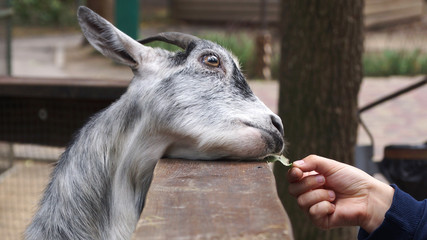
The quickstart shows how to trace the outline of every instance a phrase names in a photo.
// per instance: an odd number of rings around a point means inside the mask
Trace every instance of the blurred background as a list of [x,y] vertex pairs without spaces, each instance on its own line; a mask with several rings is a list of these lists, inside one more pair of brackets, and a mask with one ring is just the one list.
[[[120,95],[132,77],[132,72],[126,67],[117,64],[97,53],[83,38],[76,19],[76,11],[79,5],[85,5],[101,15],[133,38],[140,39],[160,32],[175,31],[188,33],[217,42],[231,51],[239,58],[243,71],[256,95],[264,101],[274,112],[278,112],[279,91],[280,49],[281,0],[132,0],[126,1],[100,0],[0,0],[0,77],[0,106],[2,110],[0,117],[0,207],[0,239],[21,239],[23,230],[30,220],[53,165],[63,151],[73,132],[81,126],[91,114],[101,109]],[[358,98],[359,106],[363,106],[381,97],[419,81],[427,72],[427,6],[425,0],[365,0],[364,23],[363,80]],[[425,87],[414,90],[363,114],[363,119],[375,141],[372,160],[381,161],[384,147],[390,144],[420,144],[427,139],[427,91]],[[110,90],[105,96],[94,96],[89,93],[75,93],[75,89],[105,86]],[[362,146],[371,144],[369,135],[360,127],[357,143]],[[174,52],[180,50],[167,44],[152,43],[152,47],[161,47]],[[17,100],[11,100],[9,96],[19,96],[24,99],[32,99],[30,107]],[[67,100],[63,103],[54,99],[75,99],[80,105]],[[25,129],[19,128],[17,122],[22,123],[30,122]],[[18,87],[13,83],[30,81]],[[73,111],[73,116],[62,113]]]

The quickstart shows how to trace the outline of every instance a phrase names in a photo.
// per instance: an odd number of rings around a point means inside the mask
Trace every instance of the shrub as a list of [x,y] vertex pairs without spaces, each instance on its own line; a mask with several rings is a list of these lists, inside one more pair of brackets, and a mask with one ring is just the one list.
[[379,76],[402,75],[412,75],[427,74],[427,55],[421,51],[417,49],[412,51],[407,51],[385,50],[381,52],[369,53],[365,53],[363,57],[364,75],[367,76]]
[[255,53],[255,44],[254,37],[248,34],[244,33],[233,34],[215,33],[207,34],[200,38],[211,40],[209,41],[215,42],[229,50],[238,58],[243,72],[249,76],[253,76],[254,72],[253,73],[254,67],[253,68]]
[[14,13],[13,19],[15,24],[19,25],[36,26],[69,26],[77,23],[76,20],[76,11],[75,1],[69,0],[12,0],[11,3]]

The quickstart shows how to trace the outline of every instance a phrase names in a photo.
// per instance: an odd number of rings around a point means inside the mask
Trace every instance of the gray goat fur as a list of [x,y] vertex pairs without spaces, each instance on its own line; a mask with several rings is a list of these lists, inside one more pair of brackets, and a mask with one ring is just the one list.
[[[25,236],[27,240],[89,239],[130,239],[143,208],[145,196],[148,190],[156,163],[160,158],[211,159],[227,158],[240,159],[261,159],[267,155],[281,153],[284,147],[282,124],[280,118],[273,113],[253,94],[240,71],[237,62],[225,49],[214,43],[194,37],[187,38],[181,46],[185,47],[184,51],[174,53],[156,48],[147,47],[130,38],[88,8],[80,7],[78,13],[79,22],[86,37],[95,48],[108,57],[131,68],[135,75],[125,93],[109,107],[96,115],[78,132],[73,141],[60,158],[53,172],[32,222],[26,230]],[[213,56],[221,63],[217,66],[208,65],[203,59]],[[165,34],[153,40],[160,40],[166,36],[181,35],[177,33]]]

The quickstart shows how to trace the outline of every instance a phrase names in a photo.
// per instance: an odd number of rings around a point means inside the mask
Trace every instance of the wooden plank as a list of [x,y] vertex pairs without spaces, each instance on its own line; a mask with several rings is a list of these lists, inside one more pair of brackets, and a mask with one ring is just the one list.
[[[203,6],[198,5],[184,6],[178,6],[173,10],[176,10],[180,12],[182,11],[197,12],[202,11],[206,12],[210,12],[214,14],[218,12],[222,13],[223,12],[238,12],[250,14],[260,14],[260,10],[259,6],[249,5],[243,5],[245,6],[238,5],[234,5],[230,4],[225,6],[223,5],[208,4]],[[270,6],[266,6],[266,11],[269,12],[274,12],[279,13],[280,11],[279,5],[275,6],[276,5],[268,5]]]
[[404,1],[400,0],[398,1],[391,1],[388,3],[377,4],[373,4],[365,6],[364,10],[364,14],[367,15],[386,13],[399,12],[397,11],[402,10],[410,8],[417,8],[419,9],[418,14],[421,14],[422,10],[423,3],[420,0],[416,1]]
[[11,84],[32,85],[50,85],[73,86],[89,86],[112,87],[121,87],[129,85],[129,80],[108,79],[98,79],[76,78],[50,78],[42,77],[44,78],[38,77],[20,77],[0,76],[0,86],[5,85]]
[[[259,22],[261,3],[259,0],[222,0],[216,1],[200,0],[174,0],[171,2],[172,16],[177,19],[196,21],[223,22]],[[267,21],[272,22],[278,22],[280,15],[280,0],[270,0],[266,2],[267,17]]]
[[[260,16],[259,12],[251,14],[247,12],[235,11],[226,11],[212,12],[208,10],[201,11],[197,11],[183,10],[175,13],[174,18],[177,18],[183,20],[199,21],[220,22],[259,22]],[[268,22],[278,22],[279,18],[279,11],[267,11],[267,15],[266,17]]]
[[278,198],[273,175],[267,163],[263,162],[209,161],[201,161],[162,159],[156,166],[152,183],[146,199],[146,204],[133,236],[133,240],[142,239],[281,239],[288,240],[293,239],[290,222],[285,211]]
[[0,96],[5,97],[33,97],[50,98],[99,99],[116,99],[122,95],[126,90],[129,81],[112,80],[90,79],[54,78],[39,78],[17,77],[10,77],[0,76]]
[[416,148],[400,148],[386,147],[384,151],[384,159],[388,159],[393,160],[391,159],[402,160],[406,159],[411,160],[427,160],[427,147],[421,148],[422,147]]
[[45,145],[50,146],[65,146],[71,141],[72,137],[89,119],[93,115],[111,104],[114,100],[78,99],[52,98],[46,95],[44,98],[24,97],[0,97],[0,141]]
[[[259,0],[220,0],[216,1],[204,0],[172,0],[171,4],[172,16],[176,19],[198,22],[239,22],[256,23],[260,21],[260,8],[261,4]],[[405,21],[421,17],[422,15],[423,4],[422,0],[367,0],[364,8],[365,20],[365,26],[370,27],[394,23],[401,21]],[[266,3],[267,15],[267,22],[276,23],[280,21],[280,1],[276,0],[271,0]]]
[[[215,1],[207,0],[172,0],[172,3],[183,4],[190,4],[188,5],[198,4],[202,5],[211,3],[215,3],[220,5],[235,4],[256,4],[260,5],[262,1],[258,0],[219,0]],[[266,0],[267,4],[273,4],[278,3],[281,1],[279,0]]]
[[420,2],[423,0],[365,0],[365,6],[367,6],[379,4],[385,5],[394,4],[396,2]]
[[400,9],[399,11],[391,12],[387,12],[379,14],[365,16],[364,23],[366,27],[371,27],[381,25],[394,23],[410,19],[418,18],[422,15],[420,13],[421,9],[417,7],[410,7],[412,8],[404,9]]
[[[197,21],[204,22],[202,21],[216,22],[220,21],[221,22],[259,22],[260,17],[257,15],[235,14],[237,13],[223,14],[216,14],[215,16],[211,14],[207,13],[199,13],[195,14],[191,13],[182,13],[182,17],[176,16],[183,20],[188,20]],[[278,17],[275,16],[277,15],[271,15],[267,16],[267,21],[270,22],[278,22]]]
[[84,125],[92,115],[108,106],[122,95],[126,90],[128,82],[124,81],[91,80],[85,79],[30,78],[22,78],[0,77],[0,141],[36,144],[55,146],[64,146],[72,140],[72,135]]

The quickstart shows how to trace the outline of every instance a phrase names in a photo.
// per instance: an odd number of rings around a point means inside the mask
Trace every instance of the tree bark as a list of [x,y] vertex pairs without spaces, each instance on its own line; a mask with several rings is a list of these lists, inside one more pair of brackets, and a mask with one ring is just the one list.
[[[310,154],[317,154],[350,164],[354,163],[354,149],[357,137],[357,98],[362,78],[363,26],[363,0],[344,1],[340,0],[282,0],[281,39],[280,98],[279,113],[284,122],[285,137],[289,143],[287,149],[287,156],[293,160],[301,159]],[[287,193],[286,169],[278,164],[274,168],[279,195],[291,219],[296,240],[325,239],[355,239],[356,231],[354,227],[323,231],[313,226],[308,218],[298,207],[294,198]]]

